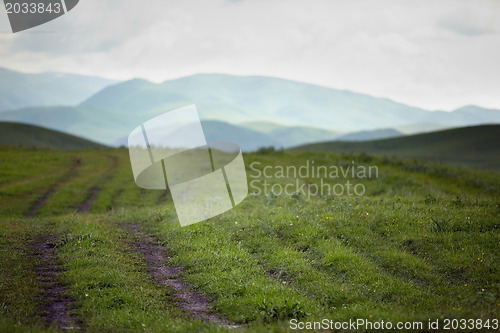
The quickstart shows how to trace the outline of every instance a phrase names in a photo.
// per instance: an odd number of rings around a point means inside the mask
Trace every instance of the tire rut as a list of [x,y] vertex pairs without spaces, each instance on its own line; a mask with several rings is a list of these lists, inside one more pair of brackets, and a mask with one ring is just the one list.
[[53,245],[54,237],[47,236],[33,243],[34,249],[34,257],[40,261],[40,264],[36,267],[35,272],[38,279],[43,286],[44,292],[42,299],[45,304],[44,311],[42,318],[48,326],[54,325],[63,330],[68,330],[81,329],[75,317],[69,315],[69,311],[72,300],[65,295],[66,289],[61,283],[58,275],[65,271],[57,261],[56,247]]
[[97,195],[101,192],[100,188],[93,187],[95,188],[90,189],[88,197],[85,200],[79,207],[77,211],[79,213],[81,213],[88,212],[97,198]]
[[139,225],[125,225],[136,237],[132,244],[134,248],[126,252],[137,252],[143,254],[147,263],[148,269],[155,283],[174,290],[175,292],[174,296],[178,299],[178,306],[187,314],[196,319],[217,324],[229,328],[236,328],[240,326],[231,324],[227,319],[211,312],[212,304],[205,294],[197,292],[191,290],[191,286],[178,277],[184,273],[181,268],[177,266],[167,265],[166,260],[171,257],[167,255],[165,247],[159,244],[157,239],[144,233]]
[[[87,197],[79,206],[77,210],[78,213],[84,213],[89,211],[92,207],[97,198],[97,195],[103,190],[100,188],[95,186],[90,189]],[[105,172],[105,179],[102,180],[101,185],[107,183],[112,177],[112,171],[118,168],[119,164],[119,160],[117,156],[106,155],[108,156],[105,156],[111,160],[111,164],[109,168]]]
[[76,171],[81,165],[81,159],[76,159],[67,175],[63,179],[57,183],[50,186],[43,196],[37,201],[35,203],[30,210],[27,216],[29,218],[35,217],[38,212],[49,198],[54,194],[59,187],[63,185],[76,176]]

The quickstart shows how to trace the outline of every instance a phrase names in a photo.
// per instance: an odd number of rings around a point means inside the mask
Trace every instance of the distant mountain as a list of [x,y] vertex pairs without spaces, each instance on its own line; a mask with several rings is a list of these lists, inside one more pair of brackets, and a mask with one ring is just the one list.
[[116,83],[116,81],[95,77],[57,73],[28,74],[0,68],[0,112],[2,111],[34,106],[44,106],[63,105],[72,106],[80,103],[107,86]]
[[398,137],[403,136],[402,132],[392,129],[381,129],[377,130],[367,131],[354,132],[339,136],[335,138],[335,141],[365,141],[382,139]]
[[417,158],[443,162],[468,167],[491,170],[500,171],[500,125],[484,125],[471,127],[459,128],[435,132],[389,139],[364,142],[329,142],[309,145],[293,148],[294,151],[323,151],[353,153],[364,153],[376,155],[397,156],[404,158]]
[[302,144],[326,141],[331,140],[337,137],[341,133],[337,133],[332,131],[311,127],[296,126],[292,127],[284,127],[275,129],[267,133],[267,135],[273,138],[277,141],[282,143],[283,147],[287,148]]
[[[277,143],[287,146],[329,140],[341,133],[376,130],[383,128],[417,127],[421,124],[432,124],[436,126],[453,127],[487,123],[500,123],[500,111],[469,106],[452,112],[429,111],[366,95],[280,79],[254,76],[245,77],[214,74],[201,74],[155,84],[144,80],[132,80],[108,86],[76,107],[36,107],[19,109],[0,113],[0,120],[30,123],[68,132],[107,144],[112,144],[125,137],[139,124],[162,113],[186,105],[195,104],[203,121],[213,120],[241,127],[237,124],[254,123],[250,129],[254,131],[255,140],[260,143],[264,138],[256,133],[266,134],[270,145]],[[269,123],[279,124],[274,129]]]
[[[398,132],[399,132],[406,135],[423,133],[449,129],[455,126],[449,126],[431,123],[416,123],[414,124],[413,124],[402,126],[395,128]],[[487,123],[489,122],[484,122]]]
[[331,140],[339,136],[342,133],[329,130],[323,128],[303,126],[286,126],[270,122],[259,122],[248,122],[240,123],[239,126],[245,127],[266,134],[277,142],[281,142],[281,146],[287,148],[302,144],[325,141]]
[[278,129],[282,129],[288,127],[281,124],[263,121],[253,121],[251,122],[244,122],[237,124],[238,126],[250,129],[264,133],[268,133],[274,130]]
[[83,104],[121,110],[126,115],[136,112],[149,112],[156,113],[193,103],[197,105],[200,115],[206,119],[213,119],[236,124],[247,122],[272,122],[282,125],[327,128],[333,131],[347,132],[385,128],[394,128],[421,123],[432,123],[445,126],[460,126],[485,123],[500,123],[500,111],[469,107],[452,112],[436,111],[432,112],[398,103],[382,98],[377,98],[366,95],[281,79],[256,76],[236,76],[216,74],[200,74],[156,84],[142,80],[134,80],[108,87],[84,102]]
[[5,145],[31,147],[48,148],[65,150],[69,150],[89,148],[105,148],[105,146],[71,135],[48,129],[27,124],[15,123],[0,122],[0,145]]
[[[202,126],[207,142],[218,142],[222,141],[235,143],[239,145],[242,150],[246,152],[255,151],[262,147],[272,146],[276,148],[280,148],[284,145],[272,137],[260,132],[223,122],[208,120],[202,121]],[[128,146],[128,136],[125,136],[113,142],[112,146]],[[187,128],[189,131],[189,126]]]
[[254,151],[262,147],[273,146],[278,148],[282,146],[282,143],[274,138],[263,133],[218,121],[202,121],[202,125],[206,138],[208,142],[226,141],[236,143],[240,146],[243,151]]

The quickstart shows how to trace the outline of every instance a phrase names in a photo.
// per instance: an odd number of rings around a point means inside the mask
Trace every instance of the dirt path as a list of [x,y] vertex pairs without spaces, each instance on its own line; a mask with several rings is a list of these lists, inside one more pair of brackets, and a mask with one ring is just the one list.
[[190,291],[191,287],[179,277],[183,273],[180,267],[167,265],[166,262],[169,257],[166,252],[165,247],[157,244],[157,239],[144,233],[139,225],[126,225],[127,229],[134,233],[136,239],[133,243],[134,249],[129,251],[142,253],[146,260],[148,268],[155,282],[163,286],[173,288],[180,308],[194,319],[198,319],[231,328],[239,327],[231,324],[228,320],[217,315],[211,312],[212,305],[206,295],[198,292]]
[[[92,207],[97,198],[98,194],[103,190],[95,185],[93,188],[91,188],[87,197],[84,202],[81,203],[77,210],[77,212],[81,213],[88,212]],[[106,156],[111,160],[111,164],[109,168],[104,172],[107,176],[102,180],[100,184],[103,184],[110,180],[113,176],[112,172],[118,168],[119,164],[119,159],[115,156],[110,156]],[[100,170],[99,173],[93,174],[92,177],[97,177],[95,176],[103,174]]]
[[78,211],[79,213],[88,212],[96,200],[97,196],[101,191],[101,189],[99,188],[93,187],[89,192],[89,194],[85,201],[79,206]]
[[72,301],[64,295],[66,289],[61,283],[58,277],[60,273],[64,271],[57,261],[56,249],[53,244],[55,238],[51,237],[45,237],[32,244],[35,248],[34,256],[41,262],[36,268],[36,274],[40,282],[44,287],[44,291],[43,300],[45,304],[45,312],[42,317],[48,325],[55,325],[61,329],[65,330],[80,329],[75,318],[69,315],[69,309]]
[[31,218],[35,217],[39,210],[55,191],[61,186],[66,183],[76,175],[76,170],[80,167],[81,163],[81,159],[76,159],[74,163],[66,176],[62,180],[57,183],[52,185],[45,193],[33,206],[28,214],[28,217]]

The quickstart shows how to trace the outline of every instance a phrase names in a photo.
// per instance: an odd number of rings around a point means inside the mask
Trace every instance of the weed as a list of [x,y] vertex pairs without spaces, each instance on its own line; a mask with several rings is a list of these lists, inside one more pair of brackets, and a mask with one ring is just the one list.
[[290,302],[287,300],[281,305],[274,304],[273,302],[267,302],[265,300],[260,303],[258,307],[260,315],[263,321],[267,323],[274,321],[278,321],[285,320],[293,318],[300,319],[308,315],[304,310],[299,302]]
[[433,232],[444,232],[449,231],[449,223],[451,220],[450,218],[450,220],[435,218],[437,219],[431,218],[432,223],[430,227],[430,231]]

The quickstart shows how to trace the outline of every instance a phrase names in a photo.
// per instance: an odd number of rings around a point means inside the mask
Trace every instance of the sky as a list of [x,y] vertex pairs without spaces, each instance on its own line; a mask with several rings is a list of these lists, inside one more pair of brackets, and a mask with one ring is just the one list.
[[238,75],[259,75],[277,77],[372,95],[431,110],[449,110],[472,104],[500,110],[500,0],[352,0],[147,0],[80,0],[79,4],[67,14],[44,25],[12,35],[4,7],[0,11],[0,67],[27,72],[55,71],[99,76],[122,80],[139,77],[158,82],[199,73],[222,73]]

